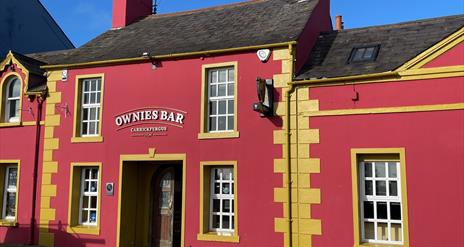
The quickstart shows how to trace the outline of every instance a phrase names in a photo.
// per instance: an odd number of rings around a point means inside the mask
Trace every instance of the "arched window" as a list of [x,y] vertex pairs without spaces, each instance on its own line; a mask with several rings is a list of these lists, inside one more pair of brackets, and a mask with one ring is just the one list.
[[7,122],[17,122],[19,121],[20,105],[20,81],[18,77],[14,76],[7,81],[4,93],[5,102],[4,115],[4,121]]

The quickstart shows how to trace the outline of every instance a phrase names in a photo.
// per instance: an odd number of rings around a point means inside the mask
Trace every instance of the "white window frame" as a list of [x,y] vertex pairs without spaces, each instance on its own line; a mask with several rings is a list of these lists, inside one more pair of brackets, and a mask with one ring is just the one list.
[[[17,83],[21,91],[21,83],[18,77],[16,76],[15,76],[10,79],[6,85],[5,95],[6,97],[6,101],[5,99],[6,105],[4,110],[5,114],[5,122],[11,122],[9,123],[18,122],[20,116],[19,112],[21,92],[16,96],[12,95],[9,95],[10,88],[13,87],[15,83]],[[10,108],[12,104],[15,100],[16,104],[17,108],[18,106],[18,110],[16,111],[14,116],[10,116]]]
[[[360,218],[361,240],[362,242],[376,244],[385,244],[402,245],[404,242],[404,217],[402,208],[403,204],[402,199],[401,169],[400,162],[396,161],[363,161],[359,163],[359,189],[360,193],[359,196]],[[387,219],[378,219],[377,212],[377,202],[385,202],[387,205]],[[399,207],[401,214],[401,219],[397,220],[391,219],[390,203],[400,203]],[[401,241],[395,241],[391,240],[392,236],[392,228],[391,224],[401,224]],[[387,234],[388,240],[381,240],[379,239],[377,227],[379,223],[387,224]],[[364,217],[364,202],[372,202],[374,214],[372,219],[368,219]],[[366,239],[364,222],[369,222],[374,224],[374,239]],[[385,181],[385,190],[386,195],[376,195],[376,181]],[[385,168],[385,177],[376,177],[375,172],[375,166],[378,164],[382,164]],[[394,163],[396,166],[396,178],[389,177],[389,163]],[[390,195],[390,189],[389,182],[396,182],[397,188],[397,195],[395,196]],[[372,195],[366,195],[365,185],[366,181],[372,181]],[[365,170],[365,166],[368,164],[372,165],[372,177],[366,177]]]
[[[98,213],[99,210],[98,205],[99,197],[98,199],[100,186],[99,181],[100,172],[99,167],[83,167],[81,171],[81,186],[80,190],[79,209],[79,219],[78,221],[80,225],[89,226],[97,226],[99,214]],[[95,210],[95,217],[96,217],[94,222],[90,222],[90,212]],[[96,204],[95,208],[91,207],[91,198],[95,196]],[[90,191],[91,186],[92,182],[96,182],[96,191]],[[84,222],[82,219],[82,215],[83,211],[87,211],[87,218]],[[87,206],[83,205],[84,197],[88,197]],[[85,191],[85,184],[88,183],[89,191]],[[92,178],[92,176],[96,170],[97,174],[97,178]],[[86,171],[89,171],[89,177],[85,177]]]
[[[91,78],[87,79],[83,79],[81,83],[81,103],[80,126],[80,137],[89,137],[100,136],[100,120],[101,122],[100,116],[102,97],[101,91],[102,87],[102,82],[101,78]],[[91,122],[95,124],[95,133],[91,133],[90,126]],[[95,113],[94,119],[91,119],[91,110],[94,110],[94,115]],[[91,97],[93,94],[95,97],[95,101],[91,103]],[[96,83],[95,90],[92,90],[92,83]],[[85,121],[84,112],[87,109],[87,118]],[[88,95],[88,102],[85,101],[85,96]],[[84,128],[84,123],[88,124],[85,130]],[[85,90],[88,83],[88,91]]]
[[16,220],[16,216],[17,212],[15,211],[15,215],[14,216],[8,215],[7,214],[7,201],[8,193],[14,193],[15,197],[15,209],[16,210],[17,185],[18,181],[16,180],[15,186],[8,186],[9,182],[9,174],[11,169],[15,168],[17,173],[16,178],[17,180],[18,176],[18,166],[14,165],[10,165],[12,166],[7,166],[5,170],[5,179],[3,195],[3,206],[2,219],[4,219],[8,221],[12,221]]
[[[234,189],[235,177],[234,170],[233,166],[228,167],[215,167],[211,168],[210,189],[210,201],[209,224],[209,230],[212,232],[216,232],[218,235],[231,236],[235,233],[235,213],[236,211],[234,202],[235,200],[235,195],[236,191]],[[220,173],[220,178],[218,179],[215,178],[215,174],[217,170],[225,170],[229,170],[231,175],[229,179],[224,179],[223,174],[224,173]],[[213,212],[213,202],[215,199],[220,201],[219,208],[219,212]],[[223,216],[229,217],[229,228],[223,228]],[[218,215],[219,219],[219,228],[213,227],[213,217]],[[222,187],[223,184],[229,184],[229,194],[223,194]],[[227,199],[229,202],[229,212],[223,212],[223,204]],[[220,189],[219,194],[215,193],[215,184],[219,182],[219,187]]]
[[[207,128],[208,132],[212,133],[225,132],[233,132],[235,128],[235,111],[236,113],[235,104],[235,82],[236,78],[235,77],[235,66],[226,66],[228,67],[212,68],[208,69],[207,90],[207,101],[208,105],[207,110]],[[225,118],[225,129],[219,129],[219,118]],[[226,71],[226,77],[225,81],[219,81],[219,75],[221,71]],[[225,113],[219,113],[219,106],[220,102],[225,102]],[[219,96],[219,87],[221,86],[225,87],[225,95]],[[212,107],[215,102],[215,113],[212,113]],[[211,120],[213,117],[215,120],[214,124]],[[213,74],[217,74],[214,79]],[[230,123],[229,118],[233,119]],[[213,87],[216,90],[212,90]],[[231,89],[234,92],[230,92]],[[229,126],[231,122],[232,126]]]

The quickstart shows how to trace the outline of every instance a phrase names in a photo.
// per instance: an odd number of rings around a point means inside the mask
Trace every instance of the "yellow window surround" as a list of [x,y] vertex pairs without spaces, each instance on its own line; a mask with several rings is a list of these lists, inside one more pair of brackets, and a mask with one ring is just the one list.
[[[103,187],[101,183],[102,179],[102,162],[72,162],[70,168],[70,183],[68,207],[68,224],[66,229],[68,233],[86,234],[93,235],[100,235],[100,215],[101,209],[100,205],[101,199],[101,190]],[[97,226],[87,226],[79,224],[79,219],[80,201],[82,172],[81,172],[83,168],[89,168],[92,167],[98,167],[99,174],[98,175],[98,186],[97,209]]]
[[[237,199],[238,195],[237,184],[238,179],[237,170],[237,161],[204,161],[200,163],[200,223],[199,232],[197,236],[197,240],[210,241],[227,242],[238,243],[239,241],[238,230],[239,232],[238,217],[238,204]],[[211,172],[212,168],[217,168],[219,167],[233,167],[234,185],[234,233],[230,236],[220,235],[215,232],[211,232],[209,229],[210,205],[211,183]]]
[[[102,119],[104,103],[104,75],[102,72],[101,74],[97,74],[77,75],[75,81],[74,111],[73,120],[73,135],[71,139],[71,143],[82,143],[103,142],[102,129],[102,123],[103,119]],[[101,80],[101,90],[100,107],[98,128],[99,132],[97,136],[86,136],[84,137],[80,135],[81,131],[81,108],[82,100],[81,102],[82,88],[82,81],[86,79],[94,79],[96,78]]]
[[[238,111],[237,105],[238,93],[238,64],[237,60],[232,62],[219,63],[211,64],[206,64],[202,65],[202,71],[201,94],[201,107],[200,128],[200,132],[198,135],[198,139],[211,139],[234,138],[239,138],[239,132],[237,127]],[[211,69],[222,68],[225,67],[233,67],[234,69],[234,128],[232,131],[210,132],[208,130],[208,91],[208,71]]]
[[17,166],[17,170],[16,191],[16,199],[15,210],[16,214],[14,220],[7,220],[2,218],[3,210],[3,203],[0,203],[0,226],[7,227],[14,227],[18,225],[17,221],[18,217],[18,202],[20,182],[20,160],[0,160],[0,198],[3,202],[5,186],[5,179],[6,167],[14,165]]
[[[23,86],[24,84],[22,78],[19,73],[15,72],[10,72],[5,75],[0,83],[0,128],[5,127],[9,127],[22,126],[21,120],[22,118],[22,113],[21,108],[22,110],[23,92]],[[6,86],[8,80],[13,77],[17,77],[19,79],[20,83],[20,87],[19,106],[20,111],[19,112],[19,120],[16,122],[5,122],[5,108],[6,100],[2,98],[6,96],[6,90],[5,86]]]
[[[405,148],[360,148],[358,149],[351,149],[351,159],[352,181],[352,187],[353,219],[354,247],[362,247],[366,246],[375,247],[409,247],[408,213],[407,194],[406,175]],[[397,244],[389,244],[367,243],[361,241],[361,237],[359,196],[360,193],[359,188],[359,161],[394,161],[399,162],[400,171],[398,171],[400,175],[401,197],[401,212],[403,223],[403,244],[399,245]]]

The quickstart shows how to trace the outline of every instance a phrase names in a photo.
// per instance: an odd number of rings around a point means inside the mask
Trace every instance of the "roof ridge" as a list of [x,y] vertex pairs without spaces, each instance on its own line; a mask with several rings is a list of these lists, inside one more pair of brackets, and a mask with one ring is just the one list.
[[271,1],[273,0],[247,0],[240,2],[221,5],[194,9],[170,13],[158,14],[151,15],[145,18],[160,18],[167,17],[178,16],[196,13],[207,11],[223,10],[223,9],[239,7],[243,6],[265,2]]
[[459,17],[464,18],[464,14],[456,14],[458,15],[453,15],[437,17],[421,19],[416,20],[406,21],[395,23],[376,25],[361,27],[354,28],[339,30],[334,30],[331,32],[327,32],[330,33],[334,32],[341,33],[351,31],[355,31],[372,28],[386,28],[396,26],[408,25],[434,21],[439,20],[450,18],[457,18]]

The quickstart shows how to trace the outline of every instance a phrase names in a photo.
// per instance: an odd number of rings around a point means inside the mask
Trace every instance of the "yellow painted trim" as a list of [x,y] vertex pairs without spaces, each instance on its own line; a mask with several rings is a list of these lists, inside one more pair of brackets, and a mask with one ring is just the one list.
[[111,65],[132,63],[147,62],[154,60],[165,60],[169,59],[190,57],[197,56],[202,56],[218,54],[251,50],[257,50],[266,48],[270,48],[279,47],[297,44],[296,40],[290,42],[276,43],[263,45],[249,46],[239,47],[233,48],[212,50],[195,52],[177,53],[165,55],[153,56],[148,58],[142,57],[109,60],[97,61],[81,63],[65,64],[51,65],[46,65],[40,67],[43,69],[57,69],[87,67],[91,67]]
[[[9,127],[14,126],[21,125],[22,115],[22,106],[24,94],[23,91],[24,83],[22,78],[20,74],[16,72],[9,72],[3,76],[3,78],[0,83],[0,127],[4,127],[5,126]],[[20,97],[19,102],[20,100],[19,107],[19,120],[18,122],[8,123],[10,122],[5,122],[5,114],[4,110],[5,110],[3,95],[6,95],[5,89],[4,87],[6,83],[6,81],[10,79],[12,77],[16,77],[19,79],[20,83]],[[13,124],[18,124],[16,125],[11,125]],[[3,70],[2,68],[0,71]]]
[[124,154],[120,155],[119,175],[118,194],[117,229],[117,247],[124,247],[120,246],[121,222],[121,204],[123,181],[123,172],[124,162],[129,161],[181,161],[182,163],[183,174],[182,183],[182,200],[181,239],[181,247],[184,247],[185,235],[185,210],[186,188],[186,153],[176,154],[163,154],[155,153],[155,149],[152,148],[148,150],[147,154]]
[[[205,139],[238,138],[239,134],[237,123],[238,123],[238,93],[238,61],[232,61],[230,62],[219,63],[209,64],[202,64],[201,101],[201,105],[200,128],[200,132],[198,135],[198,139]],[[234,67],[234,125],[234,131],[214,132],[207,132],[207,124],[208,113],[207,115],[208,107],[208,99],[207,95],[208,91],[207,85],[208,77],[207,73],[209,69],[218,68],[223,67]]]
[[344,109],[316,111],[304,112],[303,116],[317,117],[320,116],[330,116],[353,115],[378,114],[397,113],[420,112],[438,111],[459,110],[464,110],[464,102],[462,103],[447,104],[427,105],[408,106],[392,107],[371,108],[357,109]]
[[[101,204],[101,191],[104,187],[102,184],[102,175],[103,171],[101,162],[71,162],[70,167],[69,195],[68,206],[68,224],[65,230],[69,233],[82,234],[96,235],[100,235],[100,228]],[[72,215],[72,213],[76,207],[79,208],[79,202],[80,201],[76,202],[72,199],[76,192],[80,193],[81,187],[81,169],[84,167],[99,167],[99,176],[98,180],[99,186],[98,194],[97,211],[97,226],[85,226],[76,224],[75,226],[72,222],[77,220],[78,215]],[[76,189],[74,185],[80,186]],[[74,173],[78,171],[78,174]]]
[[[18,208],[20,190],[20,186],[21,162],[20,160],[0,160],[0,165],[17,165],[17,178],[16,187],[15,210],[16,214],[15,216],[15,220],[11,221],[0,219],[0,226],[2,226],[13,227],[18,225],[18,213],[19,215]],[[1,193],[2,197],[0,198],[1,200],[2,205],[3,203],[3,190]],[[4,174],[0,176],[5,176],[5,174]],[[1,213],[0,211],[0,215],[1,217]]]
[[[351,162],[352,184],[353,223],[354,243],[354,247],[370,246],[381,247],[396,246],[405,247],[409,247],[409,233],[407,192],[406,173],[406,167],[405,148],[357,148],[355,149],[351,149]],[[400,161],[402,204],[403,228],[404,237],[402,245],[393,245],[373,244],[361,243],[360,239],[359,212],[359,197],[358,180],[359,182],[358,173],[358,162],[362,159],[365,154],[369,160],[376,159],[381,159],[386,155],[391,157],[398,156],[400,157],[394,161]],[[378,154],[380,157],[376,158],[374,157]]]
[[[20,91],[27,95],[28,95],[27,91],[29,79],[29,70],[17,60],[11,50],[10,50],[7,55],[5,59],[0,63],[0,71],[3,71],[7,65],[8,65],[11,63],[17,64],[15,65],[22,70],[25,76],[24,81],[26,82],[23,84],[21,84],[21,88],[24,89]],[[20,78],[21,82],[22,80],[21,76],[18,75],[18,76]],[[23,95],[21,92],[21,96]]]
[[91,136],[93,137],[72,137],[71,139],[71,143],[92,143],[103,142],[103,137],[101,136],[94,136],[96,137]]
[[[36,125],[36,121],[25,121],[27,122],[22,122],[21,125],[24,126],[34,126]],[[45,121],[40,121],[40,124],[41,126],[45,124]]]
[[[103,72],[98,74],[93,74],[77,75],[75,79],[75,89],[74,104],[73,127],[73,135],[71,139],[71,143],[80,143],[99,142],[103,142],[102,131],[102,126],[103,118],[102,120],[104,105],[104,81],[105,76]],[[93,78],[97,78],[101,79],[101,89],[100,108],[99,134],[98,136],[84,137],[80,137],[80,129],[81,107],[81,97],[82,81],[85,79],[90,79]]]
[[[230,242],[237,243],[239,242],[239,238],[238,209],[238,192],[237,188],[238,180],[237,165],[237,161],[200,161],[200,195],[199,202],[200,200],[199,227],[199,232],[197,235],[197,240],[210,241]],[[209,231],[209,221],[210,177],[210,172],[212,168],[218,166],[232,166],[234,173],[234,218],[234,224],[235,228],[232,236],[226,236],[218,235],[217,233]],[[208,213],[204,212],[208,211]]]
[[[4,127],[8,127],[25,126],[35,126],[36,124],[36,122],[34,121],[25,121],[27,122],[22,122],[6,123],[0,123],[0,128]],[[45,121],[40,121],[40,125],[43,126],[45,123]]]
[[433,46],[415,57],[398,68],[396,71],[401,71],[411,69],[415,69],[420,68],[452,48],[458,44],[464,42],[464,26],[457,31],[446,38],[437,43]]
[[411,80],[432,79],[437,78],[460,77],[464,77],[464,65],[458,65],[456,66],[452,66],[433,68],[427,68],[411,69],[399,72],[400,77],[401,77],[400,81]]

